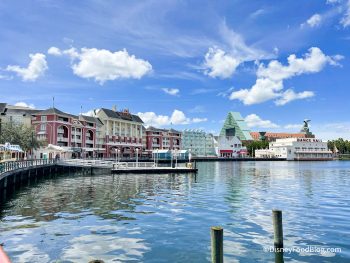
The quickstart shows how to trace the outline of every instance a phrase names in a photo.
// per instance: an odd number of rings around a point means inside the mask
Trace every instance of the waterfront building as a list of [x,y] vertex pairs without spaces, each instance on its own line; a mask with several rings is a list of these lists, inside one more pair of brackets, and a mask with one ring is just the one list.
[[233,128],[229,128],[225,130],[225,134],[219,136],[218,139],[218,153],[219,157],[231,158],[244,157],[246,156],[248,152],[246,147],[241,144],[243,143],[239,140],[238,136],[235,136],[234,130]]
[[192,156],[216,156],[216,154],[214,142],[214,137],[213,135],[202,130],[196,129],[187,129],[183,131],[182,136],[182,149],[184,150],[188,150],[190,151]]
[[276,139],[291,138],[315,138],[315,136],[311,131],[310,133],[309,124],[310,120],[306,119],[305,119],[302,127],[299,133],[293,133],[273,132],[250,132],[251,135],[254,140],[262,140],[263,136],[263,140],[272,141],[276,141]]
[[[72,157],[96,157],[101,150],[96,142],[97,131],[103,124],[96,118],[81,115],[77,116],[61,111],[56,108],[49,108],[49,109],[36,112],[33,116],[31,123],[36,133],[37,139],[44,142],[45,145],[51,144],[59,146],[70,154],[63,156],[67,158]],[[38,158],[42,158],[46,151],[44,146],[33,153]],[[53,158],[50,153],[48,153],[48,158]]]
[[278,139],[274,142],[269,142],[269,149],[255,150],[255,157],[260,158],[280,158],[290,160],[332,160],[332,151],[328,150],[327,142],[323,142],[322,140],[313,138],[285,138],[283,139]]
[[180,150],[181,148],[181,144],[182,136],[181,132],[173,129],[161,129],[150,126],[146,129],[144,134],[145,136],[145,147],[146,145],[145,151],[150,152],[156,150]]
[[220,136],[226,136],[226,133],[228,129],[229,129],[232,134],[237,137],[241,141],[248,141],[253,140],[253,139],[250,133],[250,130],[247,125],[244,119],[239,112],[229,112],[227,116],[223,126],[220,133]]
[[[265,136],[265,140],[270,141],[275,141],[276,139],[293,138],[314,138],[315,136],[313,135],[310,137],[304,133],[298,132],[300,133],[293,133],[275,132],[266,132],[264,136]],[[261,132],[250,132],[251,135],[254,140],[261,140],[260,135]]]
[[143,130],[143,121],[136,115],[132,114],[126,109],[122,111],[117,111],[115,107],[111,109],[107,109],[103,108],[95,110],[95,117],[98,117],[103,124],[101,128],[101,132],[100,137],[102,143],[103,140],[103,146],[104,150],[103,157],[107,158],[126,157],[134,157],[138,154],[141,155],[143,150],[142,140]]
[[31,125],[32,116],[36,113],[42,110],[40,110],[27,107],[10,105],[5,103],[0,103],[0,132],[1,130],[1,123],[12,123],[20,125],[24,125],[28,127],[32,126]]

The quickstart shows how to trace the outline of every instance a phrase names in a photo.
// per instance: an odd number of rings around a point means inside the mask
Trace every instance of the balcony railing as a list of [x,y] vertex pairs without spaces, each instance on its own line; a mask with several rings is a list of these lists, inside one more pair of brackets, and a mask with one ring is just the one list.
[[57,141],[64,142],[68,142],[69,141],[68,137],[59,137],[58,136]]

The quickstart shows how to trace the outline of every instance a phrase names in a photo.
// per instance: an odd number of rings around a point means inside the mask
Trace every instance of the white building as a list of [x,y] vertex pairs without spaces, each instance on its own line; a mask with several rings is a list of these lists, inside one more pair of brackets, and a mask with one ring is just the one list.
[[274,142],[269,143],[269,150],[256,150],[254,155],[258,158],[268,157],[272,157],[281,158],[289,160],[332,160],[332,151],[328,150],[327,142],[323,142],[322,140],[313,138],[286,138],[284,139],[278,139]]
[[225,157],[230,158],[243,157],[247,155],[247,151],[246,147],[243,146],[241,141],[239,140],[237,136],[219,136],[218,139],[218,149],[219,157]]

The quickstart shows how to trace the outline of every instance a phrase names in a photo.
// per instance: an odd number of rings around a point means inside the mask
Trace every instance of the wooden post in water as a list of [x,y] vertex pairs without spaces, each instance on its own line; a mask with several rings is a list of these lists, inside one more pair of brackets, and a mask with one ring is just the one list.
[[102,260],[93,260],[89,261],[89,263],[104,263],[104,261]]
[[223,228],[219,226],[213,226],[215,227],[211,227],[211,253],[212,263],[223,263]]
[[272,210],[273,218],[274,237],[274,247],[277,248],[283,248],[283,235],[282,216],[282,211],[280,210],[274,209]]

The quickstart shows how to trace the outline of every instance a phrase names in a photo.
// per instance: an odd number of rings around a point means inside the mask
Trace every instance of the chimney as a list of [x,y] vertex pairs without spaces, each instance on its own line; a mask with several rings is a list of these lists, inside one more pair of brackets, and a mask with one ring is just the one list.
[[117,109],[116,105],[114,105],[113,104],[112,109],[115,113],[117,110]]

